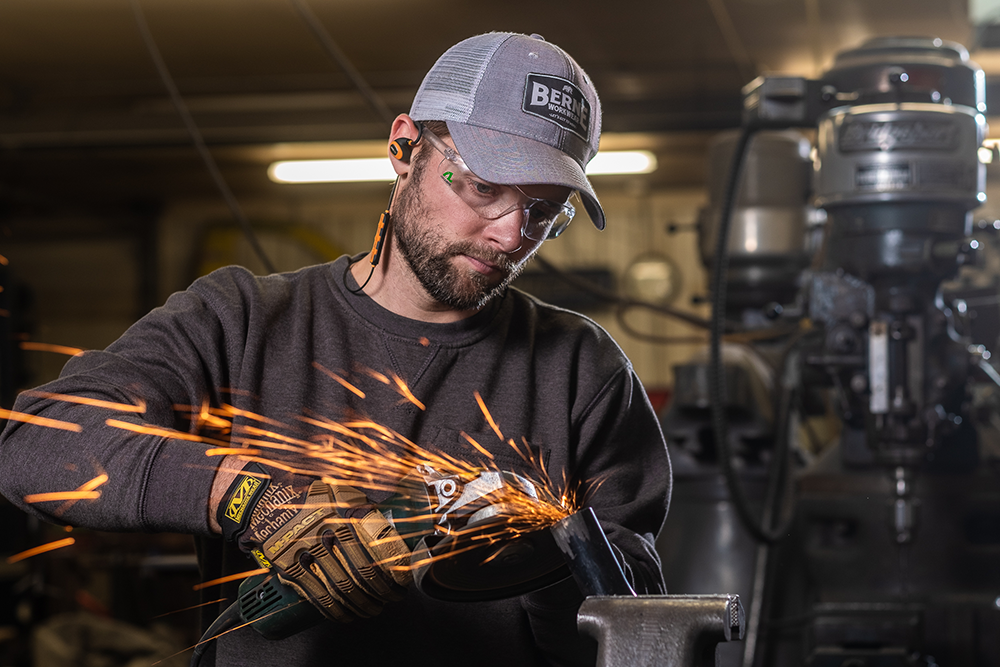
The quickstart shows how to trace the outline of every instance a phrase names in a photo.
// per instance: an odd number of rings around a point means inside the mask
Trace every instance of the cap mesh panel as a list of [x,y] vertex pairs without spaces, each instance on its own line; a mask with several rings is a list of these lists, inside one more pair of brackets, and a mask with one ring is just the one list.
[[414,106],[410,115],[416,120],[448,120],[467,121],[472,112],[476,93],[487,65],[499,47],[511,35],[497,32],[494,39],[487,41],[473,40],[457,45],[439,59],[423,83],[417,97],[420,102]]

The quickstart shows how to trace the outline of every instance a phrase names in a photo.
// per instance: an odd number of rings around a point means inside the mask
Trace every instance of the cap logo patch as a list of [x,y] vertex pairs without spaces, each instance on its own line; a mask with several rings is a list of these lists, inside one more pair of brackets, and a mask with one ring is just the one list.
[[526,80],[522,109],[526,113],[542,118],[559,126],[589,142],[589,126],[591,106],[579,88],[568,80],[558,77],[529,73]]

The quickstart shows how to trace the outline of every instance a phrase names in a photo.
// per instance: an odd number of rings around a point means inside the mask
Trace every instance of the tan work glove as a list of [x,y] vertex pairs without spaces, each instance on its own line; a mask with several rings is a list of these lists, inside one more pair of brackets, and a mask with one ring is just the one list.
[[343,622],[376,616],[387,602],[401,600],[412,577],[408,568],[410,551],[394,528],[379,510],[371,505],[363,493],[350,486],[333,484],[252,462],[244,468],[230,487],[219,506],[217,518],[226,538],[237,541],[242,550],[252,555],[262,567],[273,568],[281,581],[288,584],[329,618]]

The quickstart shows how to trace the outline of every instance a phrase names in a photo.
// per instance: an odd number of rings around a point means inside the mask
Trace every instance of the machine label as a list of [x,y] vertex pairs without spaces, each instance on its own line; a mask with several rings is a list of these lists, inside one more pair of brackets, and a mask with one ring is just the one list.
[[856,167],[855,184],[857,190],[891,191],[908,189],[912,184],[911,166],[907,163],[899,164],[870,164]]
[[930,121],[926,120],[893,120],[880,122],[848,121],[841,127],[838,144],[841,152],[910,150],[955,150],[958,146],[958,126],[949,120]]

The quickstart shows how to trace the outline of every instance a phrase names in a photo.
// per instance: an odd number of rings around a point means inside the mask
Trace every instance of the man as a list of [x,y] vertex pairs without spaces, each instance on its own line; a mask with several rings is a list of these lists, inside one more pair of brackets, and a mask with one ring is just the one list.
[[[195,534],[204,580],[253,569],[248,551],[263,565],[290,543],[292,516],[315,507],[314,492],[329,499],[324,520],[351,530],[321,539],[294,563],[276,563],[282,575],[331,619],[284,640],[269,641],[246,627],[215,640],[202,664],[440,664],[525,665],[593,663],[596,646],[576,634],[575,614],[583,598],[571,578],[522,596],[488,602],[448,603],[428,597],[391,566],[408,558],[395,530],[370,508],[389,494],[315,482],[300,466],[248,466],[246,456],[205,457],[205,445],[163,433],[162,426],[202,435],[211,431],[213,407],[232,405],[232,438],[271,419],[299,425],[298,440],[314,437],[301,414],[332,420],[368,417],[424,448],[462,460],[475,456],[473,439],[499,469],[529,473],[505,438],[521,442],[552,476],[590,484],[587,497],[637,593],[662,593],[662,579],[653,545],[669,501],[670,467],[657,421],[630,363],[605,331],[586,318],[540,302],[507,286],[546,238],[560,234],[573,215],[567,198],[576,191],[597,227],[604,229],[604,213],[583,171],[600,141],[600,104],[589,78],[565,52],[536,35],[493,33],[465,40],[447,51],[427,74],[408,115],[398,116],[391,129],[390,155],[398,177],[388,209],[390,216],[370,256],[358,255],[288,274],[255,277],[235,266],[209,274],[146,316],[107,349],[71,358],[58,381],[20,398],[16,410],[82,426],[79,434],[11,421],[0,444],[0,491],[13,502],[43,518],[106,530],[171,531]],[[27,494],[80,488],[99,470],[109,475],[98,500],[66,506],[22,501]],[[53,398],[53,393],[129,404],[144,401],[141,414]],[[377,378],[398,377],[417,401],[403,400]],[[232,600],[236,583],[221,589]],[[343,586],[329,584],[337,576],[347,577]]]

